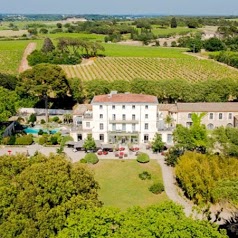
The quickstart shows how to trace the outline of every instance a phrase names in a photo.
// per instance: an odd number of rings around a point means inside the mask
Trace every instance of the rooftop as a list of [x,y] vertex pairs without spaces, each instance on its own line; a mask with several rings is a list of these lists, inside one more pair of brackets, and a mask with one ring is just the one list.
[[91,104],[102,103],[151,103],[158,104],[158,101],[156,96],[147,95],[139,94],[135,94],[127,93],[123,94],[111,93],[107,95],[102,95],[94,96],[93,100],[92,100]]
[[220,102],[214,103],[203,102],[199,103],[176,103],[178,104],[174,107],[170,107],[172,108],[168,111],[175,112],[238,112],[238,102],[228,102],[218,103]]

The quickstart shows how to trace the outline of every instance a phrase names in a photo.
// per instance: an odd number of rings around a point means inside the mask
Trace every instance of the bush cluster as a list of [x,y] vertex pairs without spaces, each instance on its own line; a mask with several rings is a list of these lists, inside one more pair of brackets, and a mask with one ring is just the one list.
[[139,178],[142,180],[146,180],[146,179],[150,180],[151,178],[151,174],[149,172],[145,171],[143,171],[143,172],[139,174]]
[[60,64],[67,64],[73,65],[81,63],[81,56],[76,54],[72,54],[64,52],[58,51],[54,51],[46,53],[45,53],[41,51],[35,50],[32,54],[28,56],[28,61],[31,66],[33,66],[41,63]]
[[6,137],[2,139],[2,143],[6,145],[31,145],[33,142],[33,136],[30,134],[26,135],[13,135],[9,137]]
[[54,135],[48,134],[43,133],[42,136],[39,137],[38,143],[41,145],[58,145],[60,142],[61,138],[61,134],[60,133],[52,134]]
[[145,153],[139,153],[137,156],[137,161],[140,163],[148,163],[150,160],[149,155]]
[[164,191],[164,187],[163,183],[159,182],[158,182],[154,184],[149,188],[149,191],[155,194],[158,194],[163,192]]

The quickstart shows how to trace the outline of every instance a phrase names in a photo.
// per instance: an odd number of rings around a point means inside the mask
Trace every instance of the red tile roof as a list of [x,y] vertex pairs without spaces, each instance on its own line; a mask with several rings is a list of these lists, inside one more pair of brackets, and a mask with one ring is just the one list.
[[147,95],[139,94],[109,94],[107,95],[102,95],[94,96],[94,97],[91,103],[93,104],[96,103],[153,103],[158,104],[158,101],[156,96]]

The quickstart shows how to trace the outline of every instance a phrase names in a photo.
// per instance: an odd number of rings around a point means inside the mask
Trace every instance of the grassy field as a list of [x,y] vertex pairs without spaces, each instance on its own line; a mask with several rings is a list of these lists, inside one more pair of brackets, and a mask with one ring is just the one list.
[[[151,161],[147,164],[140,164],[135,160],[128,160],[124,161],[118,160],[100,160],[99,163],[91,167],[95,174],[95,178],[99,183],[101,188],[99,191],[99,197],[101,201],[103,201],[106,206],[111,206],[118,207],[122,209],[125,209],[132,206],[145,206],[155,204],[164,201],[168,199],[165,192],[158,195],[153,194],[147,189],[152,185],[154,181],[162,181],[161,171],[160,167],[156,161]],[[152,176],[152,180],[142,180],[137,176],[144,171],[148,171]]]
[[178,35],[180,34],[192,32],[194,33],[199,31],[199,29],[189,29],[188,27],[184,27],[170,28],[160,28],[159,26],[153,25],[152,32],[156,35],[168,35],[172,34],[174,35],[178,34]]
[[23,54],[24,51],[26,47],[30,42],[31,41],[21,41],[15,40],[17,41],[0,41],[0,72],[2,73],[17,74],[18,72],[18,68],[22,58]]
[[131,80],[135,78],[141,78],[154,80],[169,79],[183,79],[195,82],[196,81],[201,81],[211,79],[216,79],[231,78],[238,79],[238,70],[224,66],[210,60],[200,60],[191,56],[188,58],[168,58],[122,57],[112,57],[98,58],[93,61],[92,64],[86,65],[66,66],[62,66],[69,78],[77,77],[83,80],[102,79],[110,81],[117,80],[115,79]]

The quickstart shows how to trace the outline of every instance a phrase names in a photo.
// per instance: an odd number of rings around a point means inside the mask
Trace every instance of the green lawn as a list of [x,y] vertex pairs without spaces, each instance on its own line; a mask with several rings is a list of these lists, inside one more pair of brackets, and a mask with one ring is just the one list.
[[186,49],[178,48],[172,48],[158,47],[138,46],[133,46],[108,43],[103,44],[103,45],[105,49],[105,52],[104,52],[106,56],[117,57],[149,57],[170,58],[189,58],[190,56],[181,53],[186,51]]
[[[156,195],[152,194],[148,189],[153,183],[153,181],[162,181],[161,171],[160,167],[156,161],[151,161],[146,164],[140,164],[135,160],[100,160],[98,164],[91,167],[95,174],[95,178],[99,183],[101,188],[99,191],[99,197],[102,202],[107,206],[111,206],[118,207],[122,209],[125,209],[132,206],[145,206],[154,204],[159,203],[168,199],[164,191],[162,194]],[[137,176],[144,171],[148,171],[152,176],[152,180],[142,180]]]
[[183,27],[171,28],[160,28],[160,26],[153,25],[152,32],[156,35],[164,35],[175,34],[173,35],[186,33],[193,32],[197,32],[200,30],[198,29],[191,29],[187,27]]

